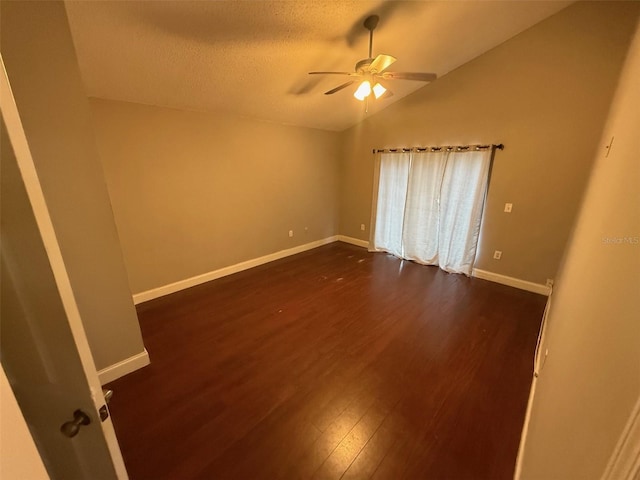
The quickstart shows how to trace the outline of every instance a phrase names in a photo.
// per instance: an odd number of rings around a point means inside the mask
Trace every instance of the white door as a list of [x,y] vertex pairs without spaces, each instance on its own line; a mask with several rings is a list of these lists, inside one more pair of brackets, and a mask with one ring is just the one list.
[[[0,55],[0,108],[2,115],[1,136],[0,199],[1,249],[0,346],[2,365],[49,474],[53,479],[126,479],[127,475],[110,417],[104,415],[105,401],[63,261],[2,60]],[[60,428],[66,423],[66,436]]]

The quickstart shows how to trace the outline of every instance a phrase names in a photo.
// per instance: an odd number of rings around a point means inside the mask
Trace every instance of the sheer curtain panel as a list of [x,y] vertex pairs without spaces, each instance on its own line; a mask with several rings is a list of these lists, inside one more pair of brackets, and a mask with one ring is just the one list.
[[404,248],[402,257],[426,264],[438,264],[438,243],[440,223],[440,203],[439,196],[440,186],[444,175],[447,156],[449,154],[442,152],[435,152],[423,153],[413,153],[409,180],[407,206],[404,215],[406,227],[402,235]]
[[407,194],[407,188],[411,155],[407,153],[384,153],[380,155],[379,176],[380,180],[377,197],[378,201],[373,244],[379,249],[386,251],[402,258],[402,242],[403,218]]
[[375,220],[371,243],[373,251],[385,251],[403,258],[430,265],[438,265],[444,270],[454,273],[471,274],[475,257],[485,196],[488,184],[489,169],[492,151],[445,151],[436,152],[384,153],[379,156],[378,193],[375,205]]

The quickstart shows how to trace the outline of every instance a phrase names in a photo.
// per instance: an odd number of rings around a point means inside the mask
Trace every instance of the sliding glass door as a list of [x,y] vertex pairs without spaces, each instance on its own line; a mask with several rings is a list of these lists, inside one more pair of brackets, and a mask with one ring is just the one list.
[[477,150],[452,150],[443,149],[436,151],[414,152],[392,152],[379,154],[377,193],[375,204],[374,227],[371,244],[373,250],[389,252],[397,256],[425,264],[436,265],[449,272],[471,274],[475,257],[492,153],[491,149]]

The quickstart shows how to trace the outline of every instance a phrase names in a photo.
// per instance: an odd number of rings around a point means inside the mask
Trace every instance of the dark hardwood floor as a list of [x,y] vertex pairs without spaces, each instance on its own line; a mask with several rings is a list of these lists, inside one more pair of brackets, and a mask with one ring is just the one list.
[[109,407],[131,479],[325,479],[511,479],[531,381],[534,349],[546,298],[486,281],[455,275],[342,243],[335,243],[139,305],[138,312],[151,365],[107,385],[116,392]]

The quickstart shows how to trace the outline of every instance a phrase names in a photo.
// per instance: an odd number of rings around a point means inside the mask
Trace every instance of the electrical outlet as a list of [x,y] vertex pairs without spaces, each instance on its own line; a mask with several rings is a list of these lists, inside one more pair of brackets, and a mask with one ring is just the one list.
[[504,212],[509,213],[513,212],[512,211],[512,207],[513,207],[512,203],[505,203]]
[[365,231],[365,224],[361,224],[360,226],[360,230],[363,231]]
[[288,237],[292,237],[294,236],[294,232],[293,230],[289,230],[288,235],[290,236]]
[[502,251],[496,250],[494,253],[493,258],[497,260],[500,260],[502,255]]

